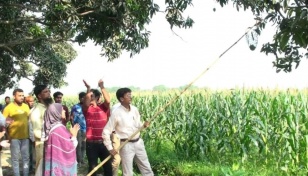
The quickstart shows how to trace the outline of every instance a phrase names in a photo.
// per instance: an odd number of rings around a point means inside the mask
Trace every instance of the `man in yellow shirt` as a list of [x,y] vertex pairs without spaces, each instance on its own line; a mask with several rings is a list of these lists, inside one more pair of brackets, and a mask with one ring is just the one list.
[[42,125],[43,127],[44,114],[48,105],[49,105],[53,102],[51,97],[49,88],[45,85],[37,85],[34,89],[33,91],[38,101],[38,102],[33,108],[29,116],[32,127],[34,138],[35,139],[31,139],[35,142],[35,152],[36,160],[35,158],[36,164],[36,174],[38,171],[38,166],[43,166],[39,164],[43,158],[43,154],[44,142],[41,141]]
[[8,125],[8,135],[11,142],[10,149],[14,176],[20,176],[19,167],[19,154],[21,154],[23,165],[23,176],[29,176],[29,136],[28,117],[30,110],[27,104],[23,103],[24,101],[24,94],[23,90],[18,88],[13,91],[14,101],[6,106],[3,112],[3,116],[7,119],[7,123],[11,119],[14,121]]

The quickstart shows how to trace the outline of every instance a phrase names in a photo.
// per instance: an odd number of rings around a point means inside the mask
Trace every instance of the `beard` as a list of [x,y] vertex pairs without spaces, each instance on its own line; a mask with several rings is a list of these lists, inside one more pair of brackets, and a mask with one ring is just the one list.
[[23,99],[21,100],[16,100],[15,98],[15,103],[19,105],[23,105],[21,104],[25,102],[24,101]]
[[44,104],[48,106],[49,105],[53,103],[53,99],[51,97],[49,98],[43,99]]

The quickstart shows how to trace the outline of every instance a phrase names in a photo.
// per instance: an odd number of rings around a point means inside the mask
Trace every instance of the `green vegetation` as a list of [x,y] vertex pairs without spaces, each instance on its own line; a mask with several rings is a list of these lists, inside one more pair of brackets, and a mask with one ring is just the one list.
[[273,37],[272,41],[266,43],[262,45],[261,52],[275,56],[276,60],[272,63],[277,72],[283,71],[287,72],[291,72],[295,65],[296,69],[299,65],[301,60],[308,57],[308,52],[307,48],[308,42],[308,22],[307,18],[308,14],[308,0],[295,0],[293,1],[287,0],[221,0],[216,0],[222,7],[231,2],[238,11],[243,10],[251,11],[255,16],[257,26],[256,24],[254,32],[258,33],[256,34],[250,32],[251,37],[248,37],[248,43],[251,50],[255,48],[254,44],[258,42],[257,34],[261,34],[260,33],[267,23],[268,24],[275,26],[276,33]]
[[[130,0],[126,1],[104,0],[63,0],[59,1],[51,0],[0,0],[0,7],[0,87],[0,93],[4,92],[6,88],[13,88],[21,78],[26,78],[32,81],[34,85],[45,83],[57,88],[66,84],[63,79],[66,75],[67,64],[76,58],[77,54],[72,45],[73,43],[84,44],[91,40],[102,48],[102,56],[106,56],[109,61],[119,58],[123,51],[129,52],[131,57],[149,46],[149,39],[151,32],[148,28],[154,17],[159,13],[163,14],[171,29],[175,28],[191,28],[194,22],[185,12],[198,1],[188,0],[167,0],[163,1],[153,0]],[[236,10],[247,10],[252,12],[256,20],[256,25],[251,32],[246,36],[251,50],[255,49],[258,42],[258,36],[267,24],[275,26],[276,32],[271,41],[263,45],[261,52],[277,57],[273,63],[278,72],[282,70],[288,72],[292,71],[293,66],[297,67],[302,59],[308,56],[307,48],[308,40],[308,8],[308,0],[215,0],[223,7],[231,3]]]
[[105,56],[110,61],[119,58],[123,51],[129,52],[131,57],[138,53],[149,45],[149,40],[150,32],[147,28],[153,17],[160,11],[165,13],[166,19],[171,27],[188,28],[192,26],[193,20],[183,15],[186,8],[191,5],[191,1],[165,2],[163,9],[158,6],[158,4],[151,0],[118,1],[110,0],[63,0],[59,1],[49,0],[0,0],[0,63],[0,93],[5,91],[6,88],[13,88],[21,78],[26,78],[33,81],[34,86],[43,83],[58,88],[65,84],[63,79],[66,75],[67,65],[78,55],[71,45],[74,43],[81,45],[91,41],[102,48],[102,56]]
[[[284,91],[274,90],[238,90],[219,91],[199,90],[188,91],[177,101],[169,107],[152,122],[150,127],[142,134],[147,146],[148,153],[153,169],[157,175],[273,175],[305,175],[308,171],[308,138],[307,127],[308,91],[288,90]],[[177,91],[162,92],[135,92],[133,102],[139,109],[144,120],[148,119],[178,93]],[[115,97],[111,98],[116,101]]]

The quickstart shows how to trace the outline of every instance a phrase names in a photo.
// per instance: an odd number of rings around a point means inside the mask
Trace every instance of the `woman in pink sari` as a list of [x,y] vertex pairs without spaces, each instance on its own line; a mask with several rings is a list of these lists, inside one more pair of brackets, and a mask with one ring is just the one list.
[[70,129],[70,133],[62,123],[62,118],[65,118],[65,112],[63,109],[61,104],[55,103],[50,105],[49,105],[45,113],[44,120],[43,135],[45,139],[44,152],[45,152],[44,161],[44,165],[43,170],[44,176],[77,176],[77,170],[76,151],[77,141],[76,137],[79,129],[80,128],[78,124],[74,125],[74,127]]

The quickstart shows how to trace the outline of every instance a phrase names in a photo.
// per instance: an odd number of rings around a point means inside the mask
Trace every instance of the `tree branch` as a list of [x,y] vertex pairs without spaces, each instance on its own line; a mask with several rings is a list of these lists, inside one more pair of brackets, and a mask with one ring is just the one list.
[[26,76],[22,78],[25,78],[31,81],[31,82],[35,81],[31,79],[27,76]]
[[282,18],[285,19],[285,15],[284,17],[280,10],[277,10],[277,11]]
[[174,34],[178,37],[183,41],[187,43],[187,41],[186,41],[180,36],[172,29],[171,30],[173,33]]
[[11,48],[7,46],[3,46],[3,48],[7,50],[13,55],[16,57],[18,56]]
[[45,23],[40,20],[44,20],[41,18],[29,17],[25,17],[23,18],[17,18],[13,20],[0,20],[0,24],[11,24],[23,21],[31,21],[38,22],[45,25]]
[[28,5],[16,4],[12,3],[14,4],[2,4],[1,2],[0,7],[6,8],[7,7],[13,7],[21,9],[27,9],[33,12],[45,12],[43,9],[42,11],[37,9],[34,7]]
[[0,43],[0,48],[4,48],[6,47],[19,45],[21,44],[32,43],[36,42],[40,40],[46,40],[50,42],[54,43],[62,41],[66,41],[65,39],[61,38],[57,39],[53,39],[45,37],[39,37],[37,38],[25,38],[24,40],[20,40],[12,41],[8,43]]
[[22,40],[18,40],[7,43],[0,43],[0,48],[3,47],[9,46],[13,46],[26,43],[31,43],[44,39],[46,39],[46,37],[40,37],[38,38],[30,39]]
[[89,10],[91,11],[82,12],[84,13],[79,13],[78,16],[84,16],[95,12],[95,10]]

